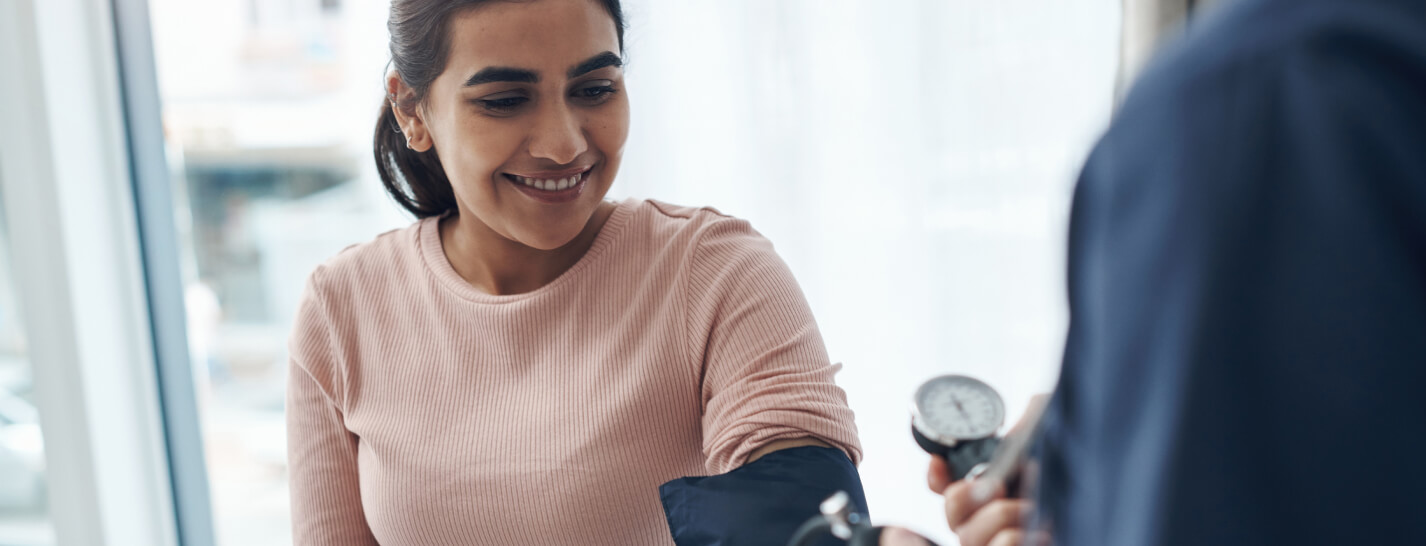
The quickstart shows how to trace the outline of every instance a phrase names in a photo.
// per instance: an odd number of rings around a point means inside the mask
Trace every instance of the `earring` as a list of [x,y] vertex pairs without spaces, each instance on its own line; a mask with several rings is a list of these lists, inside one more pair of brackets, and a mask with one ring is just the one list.
[[[391,125],[393,132],[398,133],[403,133],[402,129],[396,119],[393,117],[391,120]],[[397,104],[397,100],[396,95],[392,94],[387,97],[389,101],[389,107],[395,108]]]

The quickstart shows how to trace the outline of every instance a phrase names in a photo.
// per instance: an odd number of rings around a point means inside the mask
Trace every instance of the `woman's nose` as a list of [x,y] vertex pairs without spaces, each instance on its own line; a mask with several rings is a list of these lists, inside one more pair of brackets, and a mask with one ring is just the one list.
[[588,144],[580,118],[565,105],[560,104],[546,108],[536,125],[530,141],[530,152],[532,156],[563,165],[571,163],[588,149]]

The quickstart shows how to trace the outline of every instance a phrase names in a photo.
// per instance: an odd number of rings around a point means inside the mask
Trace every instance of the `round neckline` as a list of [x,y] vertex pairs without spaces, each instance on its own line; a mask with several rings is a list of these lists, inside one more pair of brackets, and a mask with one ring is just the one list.
[[418,228],[419,250],[425,267],[445,289],[462,299],[479,303],[510,303],[537,297],[557,290],[599,258],[623,228],[632,209],[632,200],[626,200],[615,203],[615,208],[600,230],[591,246],[577,262],[549,283],[532,291],[515,294],[500,295],[487,293],[470,284],[456,272],[446,256],[441,239],[439,223],[446,215],[422,219]]

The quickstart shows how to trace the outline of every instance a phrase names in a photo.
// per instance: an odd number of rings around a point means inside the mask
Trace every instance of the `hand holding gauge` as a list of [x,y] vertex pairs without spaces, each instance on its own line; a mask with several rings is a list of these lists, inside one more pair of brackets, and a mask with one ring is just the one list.
[[963,375],[944,375],[930,379],[919,387],[914,395],[912,409],[912,433],[918,445],[927,452],[945,458],[950,467],[952,480],[964,479],[978,465],[989,462],[1002,441],[996,434],[1004,422],[1005,410],[1003,401],[997,392],[984,382]]
[[[1048,396],[1035,396],[1020,421],[1002,438],[995,433],[1004,422],[1005,411],[1002,399],[991,387],[973,378],[952,375],[933,378],[917,389],[913,404],[913,435],[922,449],[944,458],[944,462],[932,461],[928,477],[929,488],[945,497],[947,522],[955,531],[962,544],[971,545],[997,544],[1008,538],[1013,542],[1017,536],[1026,543],[1050,543],[1048,529],[1022,520],[1020,515],[1032,510],[1030,501],[1020,498],[1031,485],[1027,483],[1028,452],[1048,401]],[[918,542],[908,539],[883,541],[884,544],[910,544]]]
[[[918,445],[927,452],[945,459],[951,471],[951,480],[958,481],[970,475],[978,479],[974,486],[1004,484],[1013,497],[1030,442],[1044,409],[1044,400],[1038,399],[1030,405],[1020,423],[1004,439],[995,435],[1005,420],[1005,408],[1001,396],[984,382],[963,375],[943,375],[928,380],[915,391],[912,407],[912,433]],[[790,544],[796,546],[808,543],[821,533],[830,533],[853,544],[931,543],[904,529],[897,529],[883,537],[881,527],[872,527],[862,515],[846,513],[836,507],[845,506],[845,494],[838,493],[822,504],[822,514],[811,519],[798,530]],[[971,510],[983,505],[987,499],[979,499]]]

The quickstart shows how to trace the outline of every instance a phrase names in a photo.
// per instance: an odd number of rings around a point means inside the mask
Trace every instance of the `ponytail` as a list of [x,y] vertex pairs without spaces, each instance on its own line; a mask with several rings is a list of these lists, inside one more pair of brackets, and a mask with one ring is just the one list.
[[418,152],[407,147],[406,140],[397,123],[390,98],[384,98],[375,130],[373,148],[377,171],[387,192],[402,206],[418,218],[437,216],[456,210],[457,206],[452,187],[434,148],[424,152]]
[[[412,92],[408,103],[397,105],[405,111],[424,100],[432,82],[444,71],[449,43],[449,21],[455,13],[481,5],[490,0],[392,0],[387,25],[390,36],[391,61],[396,73]],[[438,216],[457,210],[456,200],[449,180],[434,147],[424,153],[409,149],[396,121],[392,100],[385,98],[377,121],[373,142],[376,167],[385,188],[398,203],[419,218]],[[600,0],[612,19],[622,54],[625,25],[620,0]]]

